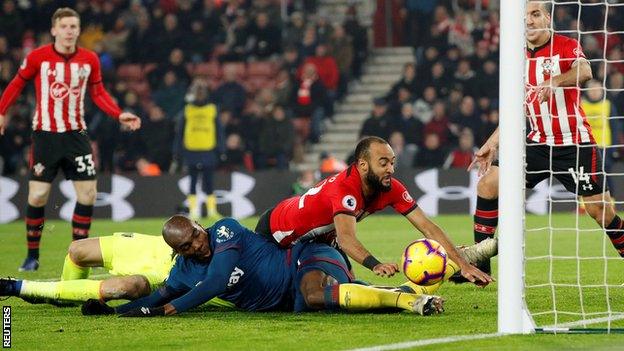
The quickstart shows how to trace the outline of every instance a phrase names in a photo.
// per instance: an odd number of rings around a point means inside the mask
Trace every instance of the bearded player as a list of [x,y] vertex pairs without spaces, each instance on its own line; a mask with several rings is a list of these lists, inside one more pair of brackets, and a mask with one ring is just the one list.
[[[531,0],[527,5],[526,22],[526,50],[527,64],[525,112],[530,122],[531,130],[527,136],[526,159],[526,185],[529,189],[552,175],[560,181],[567,190],[582,197],[586,207],[586,211],[606,232],[619,255],[624,257],[624,233],[621,219],[615,212],[604,178],[602,161],[589,124],[580,105],[579,86],[592,78],[591,68],[579,43],[574,39],[553,33],[551,29],[551,4]],[[497,129],[476,154],[476,158],[469,168],[479,164],[479,173],[483,175],[477,186],[478,197],[474,223],[474,237],[477,242],[493,236],[498,222],[498,189],[499,170],[497,162],[493,163],[499,142]],[[484,266],[484,270],[489,272],[489,266]]]
[[17,73],[0,98],[0,134],[4,133],[7,124],[6,115],[9,108],[17,99],[27,82],[34,79],[36,91],[36,109],[32,124],[33,132],[30,159],[30,176],[27,207],[25,219],[26,223],[28,255],[19,271],[36,271],[39,266],[39,245],[44,224],[44,209],[48,199],[52,183],[60,167],[67,179],[72,180],[77,196],[77,200],[72,219],[72,240],[88,238],[96,195],[96,171],[89,139],[86,132],[84,102],[87,88],[94,103],[104,112],[131,130],[139,129],[142,121],[134,114],[122,111],[103,87],[99,58],[96,53],[76,46],[80,31],[80,20],[77,12],[69,8],[60,8],[53,13],[51,32],[55,42],[33,50],[24,60]]
[[358,263],[368,268],[378,275],[393,276],[398,270],[398,265],[394,263],[382,263],[369,252],[356,237],[356,223],[371,214],[390,206],[397,212],[405,216],[410,223],[427,237],[440,243],[446,250],[456,271],[460,270],[463,277],[472,282],[483,285],[490,283],[492,278],[467,262],[459,253],[446,234],[424,214],[401,182],[392,177],[396,158],[392,149],[384,139],[376,137],[366,137],[359,142],[355,150],[355,163],[343,172],[323,180],[304,194],[286,199],[267,211],[260,217],[255,231],[268,237],[282,247],[290,247],[298,242],[335,236],[337,244],[341,250]]

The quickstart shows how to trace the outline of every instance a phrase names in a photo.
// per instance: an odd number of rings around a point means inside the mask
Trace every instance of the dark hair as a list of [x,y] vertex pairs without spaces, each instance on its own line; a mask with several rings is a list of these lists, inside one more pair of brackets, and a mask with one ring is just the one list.
[[551,15],[552,9],[552,4],[553,0],[530,0],[526,2],[539,2],[542,7],[547,14],[550,15]]
[[369,154],[370,145],[374,143],[384,144],[388,145],[388,142],[382,138],[374,136],[368,136],[361,139],[358,143],[355,149],[354,157],[356,162],[360,159],[370,160],[370,152]]
[[79,19],[80,19],[80,17],[78,13],[74,10],[68,7],[61,7],[63,8],[58,8],[53,14],[51,20],[51,25],[54,26],[57,20],[59,20],[66,17],[75,17]]

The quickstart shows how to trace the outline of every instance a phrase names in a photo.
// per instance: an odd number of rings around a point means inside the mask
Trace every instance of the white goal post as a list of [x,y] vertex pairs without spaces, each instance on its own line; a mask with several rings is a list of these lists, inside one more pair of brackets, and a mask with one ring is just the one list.
[[530,333],[534,331],[534,326],[531,321],[524,300],[524,200],[525,176],[524,160],[525,134],[525,117],[523,104],[525,92],[524,76],[525,64],[525,14],[526,2],[523,0],[501,1],[500,18],[500,59],[499,108],[500,112],[499,131],[500,174],[499,185],[499,223],[498,286],[498,332],[508,334]]
[[[500,64],[499,179],[498,323],[498,334],[555,333],[623,333],[624,307],[624,267],[621,230],[613,224],[607,232],[588,216],[582,214],[585,204],[574,193],[563,199],[552,194],[565,190],[561,184],[550,182],[548,186],[548,213],[543,217],[525,216],[526,205],[532,201],[525,200],[525,140],[526,136],[525,95],[525,76],[527,69],[525,30],[525,21],[527,0],[500,0]],[[601,152],[605,159],[610,148],[617,150],[623,147],[621,137],[605,141],[611,122],[618,123],[624,131],[624,106],[598,111],[591,106],[612,106],[610,99],[624,95],[624,83],[609,84],[609,73],[623,79],[624,55],[614,55],[607,49],[610,38],[618,39],[619,50],[623,52],[624,29],[607,22],[624,12],[624,1],[606,0],[587,2],[580,0],[542,0],[551,3],[551,29],[558,28],[554,32],[572,37],[580,42],[592,44],[586,59],[593,65],[594,76],[602,85],[602,99],[589,92],[599,84],[581,86],[583,108],[587,113],[587,121],[601,119],[595,130],[600,130],[603,142],[577,144],[577,169],[569,167],[569,173],[583,172],[583,167],[579,166],[580,149],[590,147],[594,150],[592,176],[604,174],[603,187],[607,186],[607,175],[611,180],[624,176],[624,172],[607,170],[606,166],[597,169],[596,153]],[[565,17],[565,11],[557,11],[557,6],[579,8],[575,19],[577,27],[565,28],[557,27],[554,16]],[[588,8],[594,21],[592,28],[585,29],[581,21],[583,8]],[[599,8],[603,8],[604,22],[601,29],[596,23]],[[567,172],[557,171],[551,158],[550,169],[543,170],[553,175]],[[553,205],[566,204],[566,210],[553,210]],[[606,204],[614,200],[608,200],[604,191],[601,201]],[[553,114],[551,118],[565,115],[565,111]],[[553,61],[560,58],[551,51]],[[574,178],[578,189],[580,181]],[[624,202],[613,202],[621,206]],[[535,226],[542,218],[541,225]]]

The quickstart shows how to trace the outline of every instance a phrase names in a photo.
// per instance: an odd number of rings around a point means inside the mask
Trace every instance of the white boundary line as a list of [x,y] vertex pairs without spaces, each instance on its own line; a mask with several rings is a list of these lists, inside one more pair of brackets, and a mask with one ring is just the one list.
[[392,344],[380,345],[369,347],[354,349],[349,351],[373,351],[392,350],[396,350],[429,345],[451,343],[461,341],[484,339],[498,337],[504,335],[499,333],[492,333],[488,334],[464,335],[430,339],[410,341]]
[[593,324],[611,321],[615,321],[624,319],[624,314],[615,314],[611,316],[583,320],[579,321],[565,323],[543,327],[543,329],[552,329],[567,328],[585,325],[588,324]]

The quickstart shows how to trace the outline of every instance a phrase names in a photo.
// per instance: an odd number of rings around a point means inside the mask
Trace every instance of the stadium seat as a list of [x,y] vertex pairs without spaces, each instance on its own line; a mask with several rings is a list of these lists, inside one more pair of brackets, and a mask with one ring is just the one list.
[[195,77],[209,78],[214,79],[218,79],[221,75],[220,68],[218,62],[214,61],[206,62],[199,63],[195,65],[192,71],[192,75]]
[[237,78],[239,79],[243,79],[246,75],[246,67],[245,63],[241,62],[227,62],[229,63],[224,63],[221,68],[223,72],[224,71],[229,67],[234,67],[236,71]]
[[150,88],[149,84],[146,80],[143,80],[139,81],[129,81],[128,84],[129,90],[133,91],[138,95],[140,99],[144,99],[148,97],[149,97],[151,91]]
[[144,76],[144,72],[143,67],[139,64],[124,64],[119,66],[117,73],[118,77],[123,80],[134,81],[138,81],[143,80]]
[[253,77],[264,77],[273,78],[277,70],[275,64],[271,62],[252,62],[248,64],[247,71],[248,76]]

